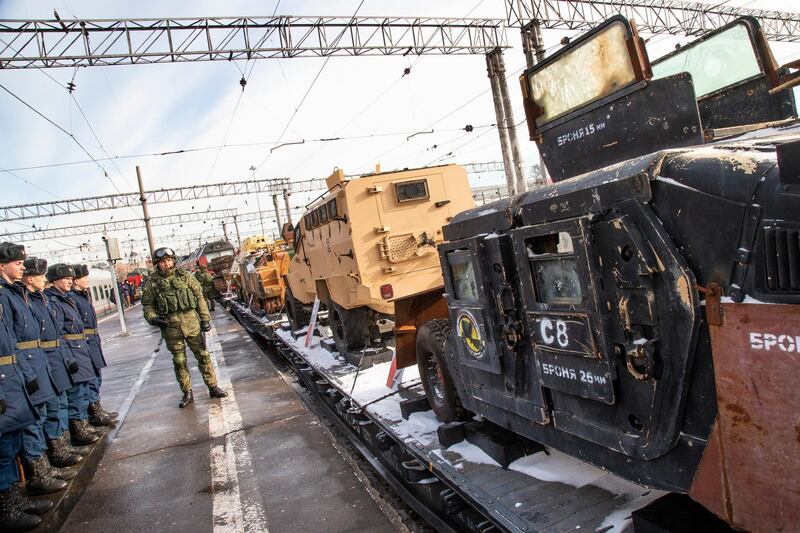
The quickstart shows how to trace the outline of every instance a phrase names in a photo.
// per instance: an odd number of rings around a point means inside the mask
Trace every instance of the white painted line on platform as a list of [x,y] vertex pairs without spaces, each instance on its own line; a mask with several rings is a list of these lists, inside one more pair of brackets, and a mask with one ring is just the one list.
[[152,353],[149,359],[140,372],[137,380],[129,392],[119,411],[119,417],[116,426],[108,436],[109,443],[112,442],[120,431],[137,393],[138,393],[147,377],[155,361],[157,355],[162,343],[160,340],[159,346]]
[[216,369],[218,385],[228,393],[227,397],[220,400],[212,400],[209,412],[209,432],[212,439],[225,436],[224,444],[214,445],[211,450],[211,465],[213,496],[213,529],[215,533],[242,532],[268,532],[266,515],[261,497],[257,492],[251,491],[243,498],[240,490],[239,473],[252,475],[254,470],[246,438],[242,428],[241,414],[227,370],[224,355],[215,328],[207,336],[207,345]]

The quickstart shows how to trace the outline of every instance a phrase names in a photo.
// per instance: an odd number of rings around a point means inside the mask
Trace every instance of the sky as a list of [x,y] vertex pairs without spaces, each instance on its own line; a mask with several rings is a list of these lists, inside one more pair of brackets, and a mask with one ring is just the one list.
[[[377,163],[384,170],[453,162],[466,163],[502,160],[484,56],[427,56],[415,57],[350,57],[316,58],[99,67],[77,69],[33,69],[0,71],[0,83],[73,135],[95,158],[118,157],[112,161],[20,170],[27,167],[89,160],[85,152],[68,136],[5,92],[0,92],[0,162],[1,206],[135,191],[136,165],[140,166],[147,190],[255,178],[326,178],[336,166],[351,174],[371,172]],[[226,16],[315,15],[352,16],[360,6],[358,16],[407,16],[504,18],[505,0],[424,1],[382,2],[375,0],[283,1],[90,1],[86,0],[18,1],[1,0],[0,19],[52,19],[54,8],[63,19]],[[267,232],[274,230],[271,198],[265,194],[258,198],[242,196],[150,205],[150,216],[235,208],[241,213],[256,211],[260,202]],[[517,30],[507,30],[511,47],[504,54],[519,141],[526,170],[539,161],[535,147],[528,139],[516,73],[525,66]],[[141,218],[139,209],[121,209],[0,224],[0,233]],[[29,251],[44,257],[92,261],[102,254],[77,250],[80,243],[101,244],[100,235],[27,242]],[[186,251],[198,242],[187,243],[180,235],[203,233],[203,240],[223,234],[219,220],[153,228],[157,243]],[[727,5],[795,11],[790,0],[730,0]],[[653,36],[647,48],[653,60],[689,38]],[[146,244],[125,242],[145,237],[144,228],[111,234],[123,241],[123,251],[147,254]],[[774,43],[773,50],[780,63],[800,57],[800,44]],[[470,176],[474,186],[504,183],[502,173],[490,172]],[[178,155],[119,157],[219,145],[229,146]],[[314,195],[294,194],[291,199],[294,221]],[[568,32],[545,31],[545,45],[551,52]],[[239,225],[242,235],[261,233],[259,222]],[[341,141],[311,142],[311,139],[342,137]],[[71,95],[65,88],[71,80],[77,87]],[[248,80],[243,92],[239,82],[244,73]],[[270,150],[278,142],[293,143],[305,141]],[[462,129],[468,124],[475,128],[469,134]]]

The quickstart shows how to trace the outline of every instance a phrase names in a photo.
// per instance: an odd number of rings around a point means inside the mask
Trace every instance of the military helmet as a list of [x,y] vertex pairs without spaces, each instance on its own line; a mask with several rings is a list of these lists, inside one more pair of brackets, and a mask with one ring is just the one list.
[[24,246],[8,242],[0,243],[0,263],[8,263],[16,261],[20,261],[27,258]]
[[61,279],[75,276],[75,273],[73,269],[70,265],[62,263],[58,263],[50,266],[47,270],[47,280],[52,283],[53,282]]
[[23,264],[25,268],[25,275],[32,276],[36,276],[46,274],[48,265],[47,260],[42,258],[33,257],[29,257],[25,259]]
[[162,247],[157,249],[153,252],[152,259],[154,265],[166,258],[170,258],[175,259],[176,255],[173,249],[168,247]]
[[75,279],[78,279],[89,276],[89,269],[87,265],[83,264],[75,264],[71,265],[75,275],[74,276]]

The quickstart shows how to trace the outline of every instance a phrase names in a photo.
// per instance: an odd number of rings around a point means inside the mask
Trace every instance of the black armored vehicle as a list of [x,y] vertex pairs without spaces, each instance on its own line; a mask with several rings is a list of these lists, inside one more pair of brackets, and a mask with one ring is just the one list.
[[450,422],[470,412],[546,446],[550,446],[646,486],[688,495],[735,527],[751,530],[788,530],[800,523],[800,395],[796,383],[800,368],[800,132],[792,89],[798,73],[777,66],[756,19],[742,18],[652,63],[633,23],[615,16],[525,72],[521,79],[529,128],[553,182],[549,186],[461,213],[442,229],[447,242],[439,247],[449,316],[423,325],[417,335],[417,359],[428,399],[439,418]]

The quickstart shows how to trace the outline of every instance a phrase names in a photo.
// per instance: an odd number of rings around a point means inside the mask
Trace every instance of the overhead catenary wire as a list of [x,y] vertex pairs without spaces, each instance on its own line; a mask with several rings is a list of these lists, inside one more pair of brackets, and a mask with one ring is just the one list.
[[[355,113],[347,123],[339,129],[337,135],[344,131],[365,112],[388,92],[399,82],[409,76],[413,71],[413,69],[426,57],[423,55],[419,55],[413,65],[409,63],[409,68],[403,72],[403,74],[396,78],[381,92],[372,100],[362,108],[359,112]],[[461,18],[466,18],[476,10],[485,0],[480,0]]]
[[110,177],[107,171],[73,134],[69,132],[60,125],[48,117],[9,89],[4,85],[0,83],[0,88],[52,125],[65,134],[79,146],[83,152],[87,154],[103,173],[108,180],[117,192],[121,193],[117,186]]
[[[108,160],[111,160],[113,165],[122,179],[128,187],[132,187],[130,183],[116,164],[109,153],[105,148],[83,109],[74,94],[75,86],[75,80],[78,70],[76,66],[70,82],[64,85],[42,68],[36,67],[36,69],[60,87],[67,90],[70,103],[74,102],[78,110],[98,144],[98,148],[107,156]],[[72,109],[70,104],[69,108],[70,134],[77,143],[77,139],[72,131]],[[116,186],[111,178],[102,166],[101,167],[105,176],[112,184],[116,189]],[[14,49],[4,40],[0,40],[7,48]],[[88,154],[95,163],[99,160],[91,155],[91,154]]]
[[[249,58],[245,63],[244,70],[240,69],[236,61],[233,62],[235,67],[239,70],[242,75],[240,83],[241,85],[241,90],[238,95],[237,100],[223,135],[222,143],[220,144],[216,153],[208,175],[209,179],[211,177],[218,161],[221,152],[226,146],[227,139],[239,108],[247,85],[255,67],[257,61],[253,60],[252,61],[252,65],[248,74],[247,69],[248,64],[251,60]],[[280,2],[279,0],[276,4],[275,10],[273,12],[273,17]]]
[[63,200],[63,198],[49,190],[42,187],[20,176],[13,171],[15,169],[4,169],[0,168],[0,172],[4,172],[27,184],[44,192],[51,195],[59,200]]
[[[425,127],[421,128],[416,131],[421,131],[429,129],[445,120],[487,93],[492,89],[488,88],[475,95],[468,100]],[[373,161],[378,161],[384,156],[396,150],[406,144],[409,141],[405,140],[380,153],[377,157],[373,157],[355,167],[360,169],[372,164]],[[505,77],[507,80],[519,74],[524,69],[520,68]]]
[[[159,157],[179,155],[218,149],[221,145],[210,146],[181,148],[162,151],[119,155],[115,155],[108,157],[74,161],[59,162],[2,169],[0,171],[15,172],[45,169],[94,163],[96,161],[107,161],[137,158]],[[409,130],[403,131],[377,133],[329,138],[304,139],[305,143],[327,143],[387,137],[404,137],[418,132],[416,131]],[[225,145],[226,148],[264,146],[277,146],[276,141],[264,141],[262,142],[238,143]],[[464,128],[450,128],[446,129],[434,130],[438,132],[445,132],[462,131]]]
[[[278,143],[282,142],[283,137],[301,108],[332,56],[328,55],[317,73],[308,87],[306,91],[284,127],[278,139]],[[365,0],[361,0],[350,20],[349,24],[351,24],[357,15],[363,5]],[[256,170],[254,172],[259,170],[266,162],[270,157],[273,151],[269,151],[262,161],[256,166]],[[335,47],[344,35],[344,33],[340,33],[330,46]]]
[[[425,127],[419,129],[418,131],[426,130],[435,126],[458,112],[491,91],[491,87],[489,87],[469,99]],[[372,157],[354,168],[362,169],[370,165],[375,161],[379,161],[384,156],[398,149],[409,141],[405,140],[386,150],[376,157]],[[521,72],[525,70],[525,66],[512,72],[504,78],[507,81],[514,77],[518,76]],[[558,48],[562,45],[559,43],[546,48],[545,53],[549,52],[556,48]]]

